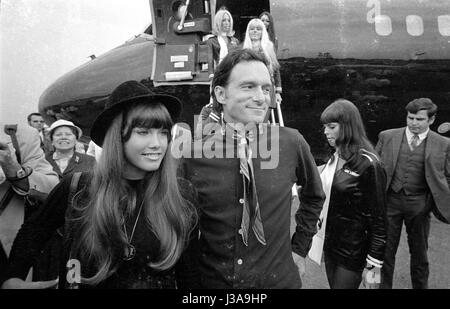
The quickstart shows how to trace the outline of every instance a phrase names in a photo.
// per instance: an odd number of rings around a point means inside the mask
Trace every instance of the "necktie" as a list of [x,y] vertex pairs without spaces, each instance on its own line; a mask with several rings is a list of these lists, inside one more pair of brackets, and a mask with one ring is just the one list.
[[410,147],[413,152],[418,146],[419,140],[419,136],[416,134],[414,134],[411,140],[411,142]]
[[250,207],[249,196],[251,200],[254,207],[254,222],[252,226],[252,229],[257,239],[261,244],[266,245],[263,226],[261,218],[260,208],[256,189],[252,159],[252,151],[248,144],[247,138],[237,133],[238,147],[238,154],[240,161],[240,171],[242,175],[244,196],[240,203],[243,205],[243,214],[241,224],[241,233],[244,245],[248,246],[248,235],[250,224]]
[[42,130],[40,133],[39,131],[40,143],[40,144],[41,149],[44,145],[44,138]]

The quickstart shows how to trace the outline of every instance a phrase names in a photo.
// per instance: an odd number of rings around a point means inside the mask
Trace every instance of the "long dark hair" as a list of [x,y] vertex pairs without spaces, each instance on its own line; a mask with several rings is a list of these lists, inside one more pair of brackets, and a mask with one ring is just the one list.
[[268,11],[264,11],[259,15],[259,19],[261,19],[264,15],[268,17],[270,24],[268,29],[267,27],[267,31],[270,39],[275,46],[276,42],[276,39],[274,22],[273,17]]
[[320,119],[321,123],[324,124],[335,122],[339,123],[340,127],[339,135],[336,141],[336,145],[340,147],[341,155],[348,160],[362,149],[364,149],[372,153],[376,154],[373,146],[367,137],[362,119],[358,109],[352,102],[344,99],[337,99],[322,112]]
[[[112,122],[105,136],[101,158],[95,168],[92,181],[87,191],[88,197],[85,205],[78,205],[76,210],[80,215],[74,220],[79,228],[74,241],[73,252],[93,266],[94,274],[90,277],[81,279],[84,284],[96,285],[115,272],[122,254],[128,242],[127,237],[122,228],[123,216],[134,212],[136,205],[132,202],[135,197],[131,196],[127,182],[123,177],[123,170],[126,160],[123,147],[124,143],[130,138],[133,128],[162,128],[170,131],[173,125],[172,120],[164,104],[148,104],[138,102],[116,116]],[[158,270],[164,270],[174,266],[186,245],[192,228],[195,224],[197,217],[194,207],[181,196],[176,176],[176,162],[170,151],[172,143],[168,143],[167,151],[158,170],[147,173],[144,179],[143,212],[147,223],[160,242],[159,260],[148,265]],[[168,141],[172,140],[169,133]]]

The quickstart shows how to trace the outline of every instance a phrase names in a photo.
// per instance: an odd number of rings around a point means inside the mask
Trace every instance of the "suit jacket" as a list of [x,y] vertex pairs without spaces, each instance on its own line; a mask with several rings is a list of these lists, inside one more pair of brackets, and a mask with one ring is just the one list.
[[[426,142],[425,155],[425,175],[428,186],[431,192],[432,200],[432,206],[433,212],[438,219],[446,223],[450,223],[450,139],[440,135],[430,130],[425,141]],[[386,190],[390,187],[392,179],[398,159],[402,139],[405,134],[406,127],[382,131],[379,135],[379,139],[375,150],[380,154],[382,162],[384,163],[387,175],[387,185]]]
[[[30,188],[43,193],[49,193],[59,181],[58,177],[50,165],[45,159],[43,151],[41,148],[41,141],[38,134],[38,131],[31,127],[18,125],[16,136],[19,144],[22,166],[31,168],[34,170],[28,178]],[[8,205],[0,216],[0,240],[4,248],[8,256],[13,241],[19,229],[23,222],[24,212],[24,200],[23,196],[27,194],[21,190],[13,187],[16,193],[9,202]],[[6,135],[3,130],[4,125],[2,123],[0,133],[0,140],[9,144],[14,153],[10,136]],[[6,181],[3,171],[0,166],[0,185]]]
[[53,153],[47,154],[45,159],[52,165],[53,169],[58,175],[60,179],[67,175],[71,174],[75,172],[88,172],[92,170],[96,162],[94,157],[84,154],[75,151],[71,159],[70,159],[66,168],[62,173],[60,169],[53,158]]
[[43,150],[45,155],[47,155],[49,153],[54,151],[54,146],[53,148],[52,142],[48,134],[44,133],[44,138],[45,139],[41,140],[41,147]]

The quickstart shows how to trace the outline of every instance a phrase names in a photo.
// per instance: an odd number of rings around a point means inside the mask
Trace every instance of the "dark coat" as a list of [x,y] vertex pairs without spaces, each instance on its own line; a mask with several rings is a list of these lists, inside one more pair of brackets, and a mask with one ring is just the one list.
[[[431,192],[432,198],[430,201],[432,209],[438,219],[446,223],[450,223],[450,139],[440,135],[430,130],[426,138],[425,159],[425,175],[427,184]],[[382,131],[379,135],[379,139],[376,148],[386,169],[387,177],[386,190],[390,187],[398,159],[402,139],[405,134],[406,127]]]
[[[53,268],[60,268],[59,281],[60,288],[67,287],[68,274],[69,268],[65,266],[69,258],[74,258],[71,254],[72,243],[77,234],[78,229],[75,220],[69,220],[78,217],[77,208],[67,209],[72,176],[64,178],[50,194],[42,210],[23,224],[14,243],[5,279],[14,278],[25,278],[34,260],[38,257],[41,250],[54,234],[57,229],[64,228],[64,242],[59,256],[53,256],[54,260]],[[136,255],[132,260],[116,262],[116,272],[95,287],[100,288],[198,288],[198,248],[197,244],[198,238],[198,232],[194,227],[189,242],[175,266],[170,269],[162,271],[151,268],[148,263],[157,260],[160,247],[160,241],[142,218],[136,224],[136,232],[133,238],[133,244],[136,248]],[[76,205],[83,205],[87,203],[87,192],[93,176],[88,173],[83,173],[79,179]],[[186,201],[196,206],[196,193],[192,185],[184,179],[179,179],[178,184],[182,195]],[[92,276],[92,264],[84,261],[80,258],[82,276]],[[139,181],[129,181],[129,185],[137,190],[138,200],[144,188]],[[132,220],[126,220],[127,229],[130,234],[135,220],[133,216]],[[89,286],[81,285],[83,289]]]
[[327,218],[326,233],[324,248],[327,255],[339,264],[350,270],[361,272],[366,264],[367,255],[383,262],[387,236],[386,199],[385,187],[386,175],[381,163],[376,155],[362,149],[345,163],[341,169],[337,170],[334,176],[331,191],[329,209]]
[[76,152],[75,151],[71,159],[70,159],[66,168],[62,173],[60,169],[53,158],[53,153],[46,154],[46,160],[52,165],[53,169],[58,175],[60,179],[67,175],[71,174],[75,172],[87,172],[92,171],[94,166],[95,166],[96,162],[94,157]]

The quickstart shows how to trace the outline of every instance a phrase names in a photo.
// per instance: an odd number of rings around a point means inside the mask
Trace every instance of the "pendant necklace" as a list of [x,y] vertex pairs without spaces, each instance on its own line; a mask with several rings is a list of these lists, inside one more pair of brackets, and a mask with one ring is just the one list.
[[131,238],[128,238],[128,234],[126,228],[125,220],[124,219],[123,226],[124,230],[126,238],[127,238],[127,246],[125,249],[125,255],[122,260],[128,261],[133,259],[136,253],[136,248],[131,244],[135,231],[140,215],[143,206],[144,200],[141,203],[136,220],[135,221],[130,237]]

